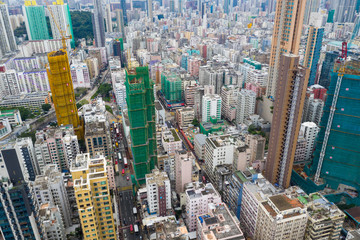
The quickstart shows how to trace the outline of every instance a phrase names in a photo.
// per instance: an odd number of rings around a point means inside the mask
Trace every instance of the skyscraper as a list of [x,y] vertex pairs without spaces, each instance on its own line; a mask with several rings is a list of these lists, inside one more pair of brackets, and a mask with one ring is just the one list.
[[151,22],[153,21],[153,13],[152,4],[152,0],[147,0],[148,14],[148,16]]
[[145,183],[145,174],[149,174],[156,164],[157,160],[157,151],[155,131],[155,108],[154,99],[153,82],[149,77],[149,72],[148,67],[137,67],[126,70],[126,80],[125,84],[126,88],[126,99],[130,124],[131,146],[133,157],[133,163],[136,179],[140,184]]
[[[338,74],[332,70],[331,75],[331,79],[324,108],[324,112],[320,124],[320,131],[317,139],[317,143],[315,149],[313,162],[310,168],[313,174],[319,169],[320,176],[325,184],[333,189],[337,189],[340,185],[345,189],[354,189],[360,192],[360,164],[358,155],[360,147],[359,134],[360,136],[360,123],[359,119],[360,115],[359,107],[360,81],[360,70],[359,72],[360,61],[354,59],[346,64],[345,73],[342,79],[341,86],[337,100],[337,104],[333,105],[333,98],[338,78]],[[324,142],[325,131],[327,126],[330,113],[330,106],[336,109],[333,117],[330,131],[326,146],[323,146]],[[324,149],[324,155],[323,162],[319,164],[320,153],[323,147]],[[336,62],[334,69],[340,68]]]
[[[48,27],[46,21],[45,14],[45,10],[44,6],[37,6],[35,1],[25,1],[25,6],[21,7],[23,8],[24,19],[28,37],[29,40],[44,40],[49,39],[49,34]],[[31,5],[34,4],[36,5]]]
[[315,84],[315,80],[317,72],[321,49],[322,45],[322,41],[324,33],[324,28],[314,27],[315,26],[310,26],[308,30],[308,32],[306,48],[304,59],[304,64],[303,62],[304,67],[309,68],[310,70],[308,85],[311,86]]
[[336,4],[334,8],[335,10],[335,15],[334,22],[344,23],[345,22],[354,22],[355,14],[357,5],[357,1],[355,0],[338,0],[333,2],[337,3]]
[[120,0],[121,7],[123,14],[123,20],[125,25],[127,25],[127,14],[126,9],[127,11],[126,6],[126,0]]
[[104,17],[102,4],[101,0],[94,0],[94,11],[92,14],[92,18],[93,30],[94,34],[95,42],[96,47],[104,47],[105,45],[105,34]]
[[[117,32],[121,32],[122,40],[122,41],[125,40],[125,33],[124,20],[123,13],[122,9],[119,9],[115,10],[116,17],[117,31]],[[122,48],[121,50],[123,50]],[[119,55],[120,57],[120,54]]]
[[109,32],[113,32],[112,23],[111,11],[110,4],[106,4],[106,31]]
[[7,5],[1,2],[0,5],[0,58],[7,54],[8,54],[17,50],[17,47],[13,31],[12,31],[8,8]]
[[278,87],[276,93],[273,117],[272,125],[269,142],[269,150],[267,159],[265,177],[274,184],[277,183],[285,188],[289,187],[293,164],[297,141],[301,123],[302,111],[303,109],[309,70],[299,65],[299,55],[285,54],[280,57],[279,70]]
[[323,62],[320,76],[319,80],[319,84],[325,88],[327,89],[329,88],[331,76],[330,75],[332,70],[334,66],[335,60],[338,58],[339,54],[338,52],[332,51],[328,51],[330,52],[326,52],[324,61]]
[[271,50],[270,61],[270,70],[268,82],[267,87],[267,96],[275,96],[276,92],[277,85],[278,79],[278,72],[281,54],[298,54],[300,43],[300,39],[302,30],[305,7],[306,1],[300,0],[278,0],[276,5],[276,9],[274,29],[273,33]]
[[307,0],[306,3],[304,15],[304,19],[303,23],[306,25],[310,24],[309,23],[310,15],[312,12],[318,12],[320,4],[320,0]]
[[78,155],[72,163],[70,170],[74,184],[73,185],[80,218],[80,221],[84,240],[100,239],[115,240],[116,238],[116,232],[113,215],[112,205],[106,168],[106,161],[104,156],[99,156],[91,159],[88,153]]
[[54,104],[58,125],[65,125],[72,124],[74,128],[76,134],[79,138],[83,139],[83,133],[77,109],[72,80],[70,72],[70,67],[68,58],[66,50],[61,49],[59,50],[48,53],[49,66],[47,69],[51,92],[52,92],[52,97]]
[[61,39],[61,34],[58,28],[58,27],[64,32],[65,36],[72,36],[72,39],[70,40],[71,46],[73,49],[75,47],[75,43],[73,31],[71,18],[68,4],[64,4],[63,0],[57,0],[57,1],[52,4],[54,5],[49,5],[48,7],[50,8],[52,12],[52,16],[50,17],[50,21],[53,39]]

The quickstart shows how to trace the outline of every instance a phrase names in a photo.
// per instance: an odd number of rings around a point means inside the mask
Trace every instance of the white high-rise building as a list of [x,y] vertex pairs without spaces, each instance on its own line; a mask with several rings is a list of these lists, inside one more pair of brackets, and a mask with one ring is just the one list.
[[209,209],[208,207],[209,203],[218,204],[222,203],[220,194],[216,190],[211,183],[205,184],[198,182],[193,182],[195,183],[190,183],[186,185],[185,195],[186,201],[186,207],[185,216],[186,214],[185,222],[190,232],[196,230],[197,220],[197,216],[208,213]]
[[32,184],[33,198],[37,205],[37,206],[41,206],[42,204],[49,203],[50,205],[57,206],[61,213],[62,219],[66,227],[72,226],[71,215],[71,211],[66,190],[65,188],[64,181],[63,173],[58,171],[57,165],[53,164],[47,165],[44,169],[44,174],[36,176],[35,180]]
[[40,223],[40,227],[42,231],[42,239],[55,240],[59,240],[66,239],[66,233],[64,224],[58,207],[56,206],[52,206],[48,203],[47,203],[40,205],[38,212],[38,219]]
[[206,139],[205,148],[205,168],[207,173],[209,177],[213,179],[213,174],[216,166],[226,164],[233,164],[234,154],[235,140],[228,135],[223,135],[221,136],[211,136]]
[[73,82],[73,88],[91,88],[90,77],[89,71],[87,65],[84,63],[75,63],[70,66],[72,80]]
[[45,92],[51,91],[50,90],[50,89],[48,77],[47,73],[45,69],[40,69],[36,70],[35,69],[23,72],[18,72],[17,74],[20,88],[23,93]]
[[256,100],[256,93],[250,90],[243,89],[239,92],[238,97],[237,107],[236,114],[236,120],[237,124],[242,124],[247,117],[253,114],[254,114],[255,110]]
[[1,97],[5,96],[14,95],[19,95],[21,92],[21,88],[19,83],[18,76],[16,71],[12,69],[11,69],[4,72],[0,73],[0,85]]
[[17,50],[17,45],[15,40],[14,33],[12,30],[11,23],[9,15],[8,7],[6,4],[2,3],[0,5],[0,58],[1,58],[5,55],[13,52]]
[[150,213],[155,213],[159,216],[166,216],[166,210],[171,209],[171,188],[170,181],[166,172],[161,172],[155,168],[150,174],[145,174],[146,182],[147,196],[149,207]]
[[236,118],[236,110],[237,100],[238,90],[234,85],[231,85],[227,86],[223,86],[221,90],[222,106],[221,110],[222,114],[222,116],[231,122],[232,121]]
[[221,118],[221,103],[222,101],[220,96],[215,94],[213,95],[204,95],[202,99],[202,121],[205,122],[209,122],[211,117],[220,120]]
[[49,150],[47,142],[42,138],[37,138],[34,148],[35,150],[35,157],[40,170],[40,174],[44,174],[44,170],[46,165],[52,164],[52,160],[51,159]]
[[[63,4],[56,4],[56,3],[52,5],[47,6],[51,9],[52,13],[50,17],[50,22],[53,39],[60,39],[62,38],[62,34],[60,32],[58,28],[59,27],[63,33],[64,33],[66,37],[72,35],[72,39],[70,40],[72,45],[74,44],[74,39],[72,31],[72,25],[70,15],[69,8],[67,3]],[[55,19],[56,23],[54,21]]]
[[315,123],[311,122],[305,122],[303,123],[302,123],[300,128],[300,132],[299,137],[301,133],[301,135],[306,139],[305,160],[310,160],[311,158],[315,143],[316,138],[318,133],[320,129]]

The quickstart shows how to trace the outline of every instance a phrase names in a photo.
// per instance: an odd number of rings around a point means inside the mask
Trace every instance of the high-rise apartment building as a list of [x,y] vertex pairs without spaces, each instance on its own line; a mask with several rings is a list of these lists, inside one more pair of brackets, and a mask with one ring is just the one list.
[[76,155],[80,153],[78,139],[74,132],[74,128],[70,125],[55,128],[51,128],[44,131],[40,131],[36,133],[35,151],[37,163],[41,172],[43,173],[46,165],[51,164],[56,164],[61,171],[66,172],[68,171],[72,161],[75,159]]
[[306,47],[303,66],[310,69],[310,71],[308,85],[311,86],[315,84],[316,77],[318,69],[318,65],[320,58],[320,54],[322,45],[322,41],[324,33],[324,28],[312,26],[310,26],[308,30],[307,42]]
[[171,209],[171,192],[170,181],[166,172],[161,172],[155,169],[151,172],[153,173],[146,174],[146,187],[148,199],[149,209],[150,213],[155,213],[159,216],[166,216],[166,210]]
[[127,9],[126,4],[126,0],[120,0],[120,5],[123,15],[123,21],[124,25],[127,25],[128,23],[127,17],[127,13],[126,11]]
[[186,214],[185,222],[188,228],[189,232],[196,230],[197,224],[197,216],[209,213],[209,203],[218,204],[222,203],[220,194],[216,190],[211,183],[204,184],[199,182],[195,182],[189,185],[185,191],[186,205],[186,211],[185,216]]
[[312,12],[318,12],[321,0],[307,0],[306,3],[305,9],[304,16],[303,24],[307,25],[309,24],[310,16]]
[[105,156],[106,157],[110,155],[111,145],[111,140],[110,138],[108,122],[104,121],[96,121],[94,122],[88,122],[85,127],[85,134],[84,134],[87,151],[90,155],[92,157],[100,154]]
[[145,183],[145,174],[150,173],[157,163],[157,151],[155,130],[155,109],[153,85],[154,85],[153,81],[149,78],[149,72],[148,67],[137,67],[126,70],[126,80],[125,84],[126,88],[126,99],[128,110],[131,140],[131,147],[133,156],[135,176],[137,181],[140,183]]
[[63,33],[67,36],[72,36],[72,39],[70,40],[71,46],[73,49],[75,46],[74,34],[73,31],[72,24],[69,7],[67,3],[66,2],[65,4],[63,0],[58,0],[55,2],[53,2],[53,5],[48,5],[48,8],[50,8],[52,12],[52,14],[50,18],[50,22],[53,39],[59,39],[63,38],[58,28],[59,27]]
[[28,39],[31,40],[44,40],[49,39],[49,32],[45,16],[45,7],[43,6],[37,6],[35,1],[25,1],[25,5],[22,7],[24,16],[24,20],[27,32]]
[[56,164],[50,164],[45,167],[43,175],[37,175],[35,181],[31,182],[31,187],[33,199],[35,203],[39,208],[43,204],[49,204],[52,206],[57,206],[61,214],[61,217],[65,227],[69,227],[72,225],[70,205],[68,199],[67,193],[65,188],[64,181],[63,173],[59,172]]
[[236,86],[230,85],[228,86],[223,86],[221,90],[221,96],[222,102],[221,113],[223,117],[231,122],[232,121],[236,118],[236,109],[237,103],[238,89],[234,87]]
[[73,64],[69,67],[71,68],[71,73],[73,84],[74,89],[79,88],[91,88],[90,77],[89,69],[85,63]]
[[54,104],[58,125],[65,125],[72,124],[78,137],[82,139],[83,132],[78,113],[71,76],[70,71],[71,71],[67,54],[66,50],[60,49],[60,50],[51,52],[48,54],[49,66],[47,69],[52,97]]
[[195,112],[193,108],[191,107],[184,107],[186,108],[177,109],[176,112],[176,120],[180,128],[185,128],[189,126],[189,124],[191,124],[195,117]]
[[326,52],[324,61],[323,62],[320,76],[319,81],[319,85],[323,86],[324,88],[328,89],[330,85],[330,81],[331,77],[330,75],[332,70],[334,66],[335,60],[339,57],[339,53],[334,51],[328,51],[330,52]]
[[70,170],[74,182],[73,184],[80,220],[84,240],[103,239],[101,240],[116,240],[116,229],[115,229],[111,199],[106,171],[106,159],[102,156],[98,156],[91,159],[89,153],[77,155],[76,159],[72,163]]
[[2,2],[1,4],[0,2],[0,57],[2,57],[7,54],[11,53],[17,50],[17,46],[14,35],[14,32],[12,31],[8,8],[6,4]]
[[[105,30],[104,17],[103,10],[102,1],[98,0],[94,0],[94,11],[92,14],[92,20],[93,28],[95,43],[96,47],[104,47],[105,45]],[[126,1],[124,0],[123,0],[124,2]]]
[[355,17],[356,10],[357,5],[357,1],[351,0],[336,0],[338,1],[334,1],[335,7],[334,6],[335,11],[334,22],[344,23],[349,22],[353,22]]
[[254,236],[255,239],[269,239],[273,238],[281,240],[294,239],[303,239],[306,227],[307,221],[307,213],[306,206],[299,201],[296,197],[292,198],[293,197],[284,194],[281,194],[268,197],[266,201],[260,203],[259,208],[257,220],[257,225],[260,227],[257,227]]
[[[358,150],[360,147],[358,139],[360,132],[360,123],[358,120],[360,113],[357,108],[358,104],[358,98],[360,90],[359,85],[360,73],[359,68],[360,64],[359,60],[353,59],[346,64],[345,71],[342,81],[336,105],[332,106],[334,92],[338,80],[338,76],[337,72],[331,72],[331,77],[330,86],[328,90],[328,96],[325,103],[323,116],[319,125],[320,129],[314,153],[314,158],[311,167],[312,174],[318,170],[323,181],[332,189],[336,189],[340,186],[344,189],[353,189],[360,190],[360,165],[358,160]],[[324,137],[328,122],[330,109],[332,107],[336,109],[332,121],[329,136],[325,146],[323,146],[324,142]],[[320,154],[323,148],[324,154],[323,162],[319,164]],[[335,64],[334,70],[339,68],[338,64]]]
[[161,90],[165,97],[167,101],[171,103],[178,102],[182,100],[182,92],[183,94],[182,87],[182,81],[179,76],[174,73],[166,72],[162,72],[161,77]]
[[267,96],[275,97],[277,87],[281,85],[278,83],[278,75],[281,59],[280,61],[281,54],[298,54],[299,49],[300,45],[300,39],[302,31],[305,7],[307,1],[299,0],[276,0],[276,6],[275,23],[273,33],[271,49],[270,62],[270,69],[268,82],[267,87]]
[[180,150],[182,151],[176,151],[175,156],[175,174],[176,192],[179,194],[183,192],[184,190],[184,185],[191,182],[192,180],[192,165],[195,160],[195,159],[194,155],[190,152],[186,152],[185,150]]
[[207,94],[202,97],[202,121],[205,122],[210,122],[210,118],[216,119],[219,120],[221,119],[221,104],[222,100],[220,96],[215,94]]
[[[122,9],[119,9],[115,10],[116,17],[117,31],[117,32],[121,32],[122,36],[121,34],[123,41],[125,38],[125,29],[124,22],[123,11]],[[120,57],[120,54],[119,55]]]
[[236,123],[238,124],[242,124],[247,117],[255,113],[256,97],[256,96],[255,92],[246,89],[242,89],[239,93],[238,95],[236,109]]
[[306,140],[306,147],[305,158],[306,160],[310,160],[312,156],[312,153],[314,149],[315,143],[316,138],[320,129],[315,123],[311,122],[305,122],[301,124],[300,133]]
[[38,216],[40,224],[40,228],[42,233],[42,238],[44,239],[59,240],[66,239],[66,232],[65,227],[62,220],[60,212],[58,207],[50,205],[49,203],[45,203],[40,206],[38,212]]
[[279,184],[285,188],[289,187],[297,140],[300,128],[306,90],[308,73],[310,71],[299,65],[299,56],[291,54],[285,54],[281,56],[279,72],[277,81],[278,85],[275,101],[272,125],[269,142],[269,149],[266,166],[266,171],[265,175],[268,180],[274,184]]

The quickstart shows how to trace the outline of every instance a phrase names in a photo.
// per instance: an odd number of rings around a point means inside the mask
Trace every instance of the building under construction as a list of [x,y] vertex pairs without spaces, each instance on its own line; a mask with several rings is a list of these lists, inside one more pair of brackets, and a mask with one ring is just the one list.
[[145,174],[151,173],[151,171],[157,163],[157,157],[155,125],[155,108],[154,99],[153,82],[149,77],[149,72],[148,67],[137,67],[135,68],[130,68],[126,70],[126,80],[125,84],[126,88],[126,100],[128,109],[128,113],[130,125],[131,145],[135,175],[135,177],[139,184],[145,183]]
[[65,125],[72,124],[74,128],[75,132],[79,139],[83,139],[83,130],[82,125],[79,118],[74,92],[72,80],[70,73],[70,69],[68,57],[66,51],[62,49],[48,53],[48,57],[49,65],[47,68],[49,83],[52,94],[52,99],[54,104],[58,125]]
[[[319,183],[324,183],[333,189],[340,189],[351,193],[360,192],[360,163],[359,159],[360,149],[360,60],[351,60],[346,63],[345,70],[340,89],[335,109],[330,132],[328,139],[324,157],[321,168],[320,177],[322,181]],[[317,139],[313,162],[310,169],[311,175],[315,174],[318,167],[320,155],[322,148],[326,127],[328,123],[329,115],[333,100],[335,88],[338,80],[338,74],[336,70],[340,66],[337,64],[334,65],[335,71],[331,72],[331,79],[324,108],[324,112],[320,124],[320,131]]]

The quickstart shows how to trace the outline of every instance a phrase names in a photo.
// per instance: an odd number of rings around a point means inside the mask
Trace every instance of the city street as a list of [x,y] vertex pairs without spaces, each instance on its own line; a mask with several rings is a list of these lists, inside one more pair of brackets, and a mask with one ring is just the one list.
[[[138,215],[134,215],[133,211],[133,207],[136,207],[136,202],[132,192],[132,185],[131,178],[130,165],[125,166],[125,160],[128,156],[125,150],[124,142],[122,141],[123,137],[123,133],[122,128],[120,124],[116,124],[112,123],[111,137],[114,149],[113,155],[114,163],[118,165],[118,170],[119,174],[115,176],[116,186],[117,188],[116,195],[119,212],[119,216],[120,222],[119,231],[120,239],[129,240],[137,239],[141,239],[140,232],[136,233],[130,231],[130,224],[134,229],[134,224],[138,224],[140,230]],[[121,173],[124,169],[124,174]],[[120,152],[120,158],[118,157]]]

